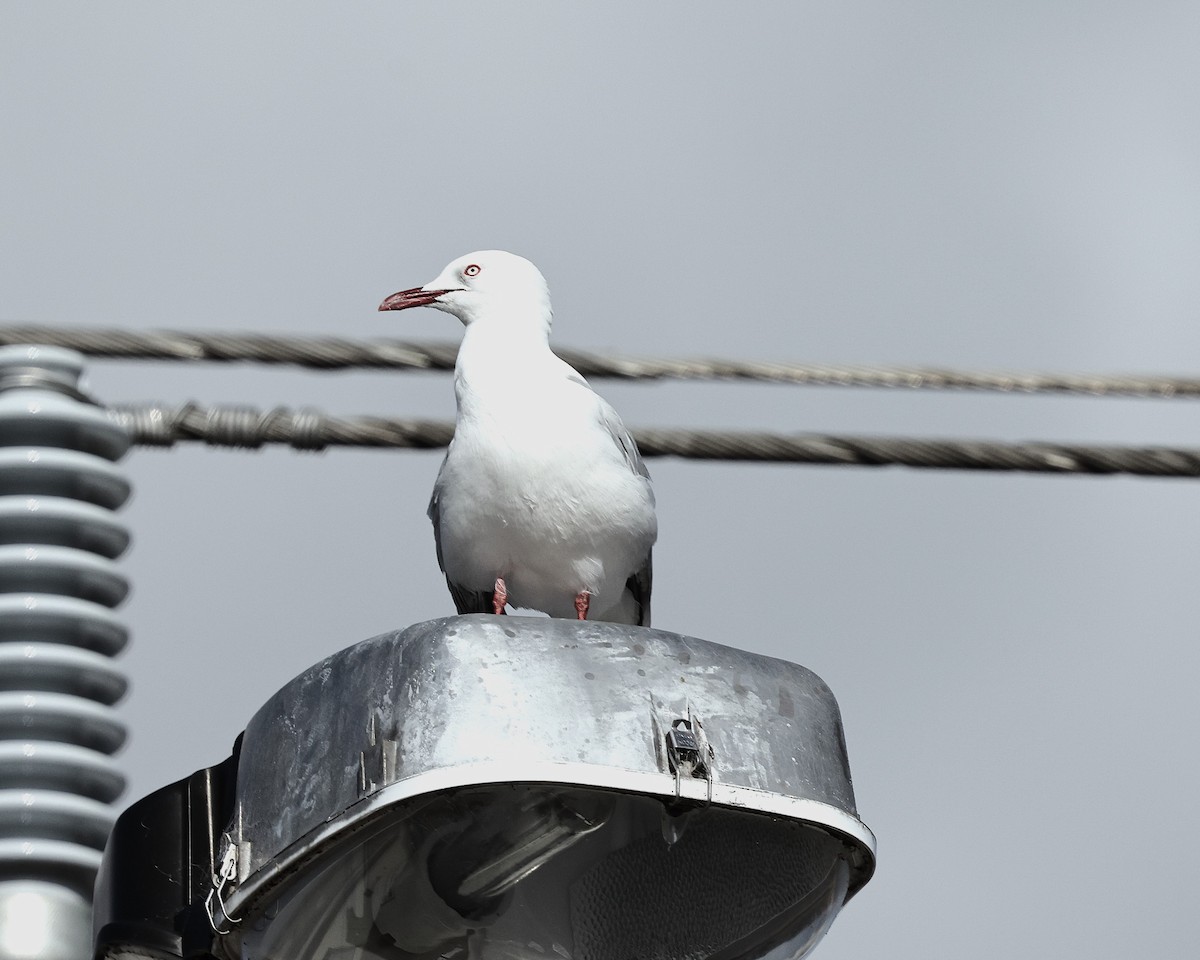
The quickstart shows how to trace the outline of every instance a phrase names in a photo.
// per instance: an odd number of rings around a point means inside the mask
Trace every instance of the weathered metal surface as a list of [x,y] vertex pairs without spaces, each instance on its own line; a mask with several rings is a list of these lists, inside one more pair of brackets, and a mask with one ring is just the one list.
[[[238,766],[237,809],[228,834],[239,850],[237,885],[228,903],[233,911],[322,844],[386,806],[424,793],[471,784],[502,782],[562,782],[691,799],[805,820],[834,829],[856,852],[852,891],[866,881],[873,865],[874,838],[856,814],[840,716],[834,696],[818,676],[798,665],[659,630],[596,622],[474,615],[435,620],[368,640],[318,663],[285,686],[255,714],[245,732]],[[667,736],[674,722],[691,717],[699,740],[711,749],[710,762],[678,780],[668,757]]]

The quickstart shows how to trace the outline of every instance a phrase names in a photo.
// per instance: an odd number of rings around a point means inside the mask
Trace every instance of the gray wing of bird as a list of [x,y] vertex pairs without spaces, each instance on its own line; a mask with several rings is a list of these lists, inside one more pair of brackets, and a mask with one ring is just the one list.
[[[597,396],[599,408],[599,421],[619,450],[632,471],[645,478],[651,477],[634,439],[624,426],[618,414],[607,402]],[[591,390],[584,379],[580,376],[576,382]]]
[[[494,591],[473,591],[453,582],[447,575],[446,582],[459,614],[476,613],[493,613]],[[428,508],[427,514],[433,525],[437,559],[440,571],[445,575],[445,567],[441,540],[439,495],[440,491],[440,473],[435,485]]]
[[[649,480],[650,474],[633,438],[626,429],[614,409],[604,399],[599,399],[600,421],[620,451],[632,471]],[[652,579],[652,553],[648,553],[644,565],[627,580],[626,587],[638,606],[639,611],[637,625],[650,627]],[[580,382],[587,386],[581,377]]]
[[651,605],[650,601],[652,584],[652,554],[648,554],[644,565],[627,580],[626,589],[630,592],[638,606],[638,616],[637,625],[647,627],[651,626]]

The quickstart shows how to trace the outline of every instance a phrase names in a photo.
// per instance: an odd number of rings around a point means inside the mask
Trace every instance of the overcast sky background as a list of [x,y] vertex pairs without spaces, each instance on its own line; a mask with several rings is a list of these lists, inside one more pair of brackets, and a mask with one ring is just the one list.
[[[384,295],[431,280],[448,260],[476,248],[502,247],[534,259],[551,282],[559,345],[634,354],[923,365],[1027,371],[1197,373],[1200,290],[1200,7],[1192,2],[878,2],[723,4],[15,3],[0,9],[0,322],[457,339],[457,322],[432,310],[376,314]],[[1198,485],[1191,481],[653,461],[662,532],[655,556],[654,626],[804,663],[828,681],[842,705],[861,816],[879,837],[879,872],[833,927],[818,957],[954,958],[1183,956],[1194,950],[1200,847],[1194,827],[1200,711],[1197,599]],[[222,758],[259,703],[311,662],[363,638],[454,611],[437,569],[425,507],[441,453],[335,451],[320,455],[179,450],[130,454],[131,626],[127,802]],[[703,384],[597,384],[631,425],[1198,445],[1195,403]],[[91,362],[89,384],[101,399],[313,405],[335,413],[452,417],[452,384],[445,375]]]

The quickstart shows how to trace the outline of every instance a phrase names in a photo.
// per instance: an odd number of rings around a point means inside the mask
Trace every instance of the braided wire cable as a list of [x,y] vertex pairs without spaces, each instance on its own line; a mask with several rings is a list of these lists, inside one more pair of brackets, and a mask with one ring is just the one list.
[[[809,364],[713,359],[675,359],[623,357],[559,348],[559,355],[586,376],[601,378],[774,382],[799,385],[983,391],[1029,394],[1065,394],[1162,398],[1200,398],[1200,378],[1146,375],[1028,374],[882,366]],[[32,326],[0,326],[0,345],[38,343],[71,348],[93,357],[141,360],[247,362],[294,365],[321,370],[346,369],[453,370],[458,345],[452,343],[388,340],[362,341],[339,338],[252,334],[199,333]]]
[[[802,434],[794,435],[759,432],[670,429],[646,429],[632,431],[645,457],[675,456],[685,459],[874,466],[898,465],[920,468],[1071,474],[1200,477],[1200,448],[1140,447],[1090,444],[1024,443],[972,440]],[[426,449],[444,448],[453,436],[454,426],[451,422],[385,417],[336,417],[308,407],[297,411],[282,406],[266,411],[240,406],[205,406],[191,402],[177,406],[154,403],[122,404],[110,407],[110,415],[130,432],[135,444],[150,447],[170,447],[182,442],[199,442],[214,446],[254,449],[270,444],[287,445],[299,450],[318,450],[333,446]]]

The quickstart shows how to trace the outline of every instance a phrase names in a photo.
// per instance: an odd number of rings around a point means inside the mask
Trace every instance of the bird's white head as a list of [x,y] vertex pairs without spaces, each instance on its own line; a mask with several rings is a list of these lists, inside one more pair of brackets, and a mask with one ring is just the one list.
[[471,253],[454,260],[433,280],[421,287],[398,292],[386,298],[379,306],[380,311],[401,310],[418,306],[431,306],[456,316],[467,326],[486,316],[499,315],[536,321],[548,331],[551,314],[549,294],[545,279],[535,265],[525,258],[504,251],[489,250]]

